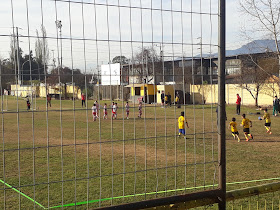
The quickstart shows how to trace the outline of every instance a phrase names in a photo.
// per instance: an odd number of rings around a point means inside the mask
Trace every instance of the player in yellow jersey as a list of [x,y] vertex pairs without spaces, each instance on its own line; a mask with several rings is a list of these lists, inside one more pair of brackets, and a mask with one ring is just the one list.
[[187,120],[185,120],[184,116],[184,112],[181,112],[181,115],[178,119],[179,136],[180,137],[182,133],[185,137],[185,124],[186,124],[188,128],[189,128]]
[[267,111],[267,108],[265,108],[264,111],[264,116],[261,118],[265,120],[265,127],[267,131],[267,133],[272,134],[271,129],[271,120],[270,115]]
[[253,136],[250,132],[250,127],[252,127],[252,121],[251,121],[248,119],[247,119],[245,114],[243,114],[242,117],[242,121],[241,125],[243,128],[244,135],[246,139],[246,141],[249,141],[249,137],[248,136],[252,137],[250,138],[253,139]]
[[231,128],[231,131],[235,141],[236,137],[238,140],[238,142],[240,142],[239,133],[237,129],[237,125],[236,120],[235,118],[232,118],[232,120],[229,125],[229,128]]

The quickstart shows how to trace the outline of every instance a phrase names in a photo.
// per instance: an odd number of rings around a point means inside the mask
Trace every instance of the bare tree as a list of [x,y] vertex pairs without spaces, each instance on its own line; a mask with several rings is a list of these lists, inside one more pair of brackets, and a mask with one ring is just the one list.
[[[253,34],[259,34],[267,36],[273,39],[275,44],[275,49],[271,50],[277,55],[278,59],[278,73],[280,78],[280,54],[279,43],[278,38],[279,40],[280,25],[279,21],[280,15],[280,7],[279,0],[240,0],[240,3],[242,11],[251,18],[253,24],[250,24],[250,25],[255,33]],[[280,94],[280,79],[279,81],[279,96]]]
[[41,36],[38,31],[36,29],[37,39],[35,43],[35,55],[38,63],[39,63],[43,65],[47,65],[49,60],[49,52],[47,38],[46,40],[47,35],[45,27],[42,25],[40,30],[41,34]]
[[248,91],[255,101],[255,106],[258,106],[258,96],[262,89],[267,88],[267,83],[268,79],[274,79],[273,74],[275,71],[275,65],[274,67],[275,60],[274,58],[274,62],[272,62],[271,57],[263,57],[263,55],[259,55],[259,56],[254,55],[254,56],[249,54],[241,57],[240,58],[242,61],[241,67],[241,71],[240,75],[236,78],[238,83],[240,84],[240,87]]
[[138,51],[132,59],[133,67],[134,68],[130,70],[132,71],[129,75],[134,75],[139,77],[140,79],[146,83],[153,79],[155,84],[157,81],[156,75],[161,73],[162,75],[162,65],[160,61],[159,57],[153,47],[143,47]]

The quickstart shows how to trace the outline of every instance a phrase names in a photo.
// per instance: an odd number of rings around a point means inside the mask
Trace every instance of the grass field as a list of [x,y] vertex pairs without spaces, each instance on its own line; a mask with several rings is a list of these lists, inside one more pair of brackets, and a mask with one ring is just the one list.
[[[166,196],[212,188],[218,182],[216,105],[188,105],[179,109],[174,107],[162,108],[160,106],[144,105],[142,119],[137,119],[138,109],[130,107],[130,120],[125,119],[122,108],[123,102],[119,101],[118,120],[110,120],[111,113],[109,109],[109,119],[105,120],[101,119],[93,123],[91,111],[81,107],[81,101],[64,101],[52,100],[52,107],[46,112],[46,99],[37,99],[35,112],[27,111],[25,100],[8,97],[8,111],[3,112],[1,120],[2,124],[1,134],[2,138],[0,159],[0,175],[2,182],[0,194],[0,208],[12,209],[19,206],[23,209],[38,208],[58,207],[62,205],[90,201],[94,202],[78,206],[78,209],[92,208],[108,205]],[[227,183],[279,177],[280,152],[280,117],[272,117],[272,135],[267,134],[262,121],[257,120],[259,115],[248,114],[248,118],[252,120],[253,126],[251,130],[254,136],[254,141],[245,142],[241,127],[239,129],[241,139],[240,143],[233,139],[229,130],[227,130]],[[187,131],[187,139],[177,137],[177,119],[185,109],[190,128]],[[227,109],[227,125],[232,117],[236,117],[239,125],[242,117],[235,115],[235,106],[229,105]],[[257,184],[253,182],[227,186],[229,190]],[[241,113],[256,113],[255,108],[242,106]],[[10,188],[7,184],[21,191],[24,195]],[[93,101],[88,101],[90,109]],[[110,199],[117,196],[121,198]],[[101,106],[106,102],[102,101]]]

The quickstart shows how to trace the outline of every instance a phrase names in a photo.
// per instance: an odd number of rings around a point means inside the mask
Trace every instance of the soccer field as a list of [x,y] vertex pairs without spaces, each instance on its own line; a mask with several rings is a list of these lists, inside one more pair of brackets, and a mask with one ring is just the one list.
[[[111,120],[111,112],[109,108],[107,120],[99,119],[93,123],[91,111],[92,101],[88,101],[88,109],[82,108],[80,101],[56,100],[52,100],[52,107],[46,112],[46,99],[37,99],[35,112],[26,111],[26,102],[20,98],[18,102],[14,97],[8,97],[8,111],[2,112],[1,147],[0,174],[2,185],[0,193],[0,208],[12,208],[20,205],[21,209],[38,208],[59,208],[63,205],[81,204],[78,209],[92,208],[109,205],[167,196],[212,188],[218,183],[218,155],[216,113],[216,105],[186,105],[179,109],[173,106],[164,108],[158,105],[144,105],[142,119],[138,118],[138,106],[134,107],[130,103],[130,118],[126,120],[122,101],[118,101],[118,120]],[[240,126],[239,131],[241,139],[240,143],[233,139],[230,130],[227,130],[227,183],[264,179],[280,177],[279,167],[280,161],[279,153],[280,149],[280,117],[272,117],[272,135],[268,135],[264,127],[264,121],[257,120],[260,115],[248,114],[248,118],[253,121],[252,133],[255,139],[246,143]],[[190,128],[186,130],[186,139],[177,137],[178,132],[177,121],[181,111],[185,111]],[[235,106],[227,105],[227,126],[232,117],[236,117],[238,126],[241,122],[241,116],[235,115]],[[229,185],[228,190],[256,184],[256,182],[246,183],[235,185]],[[242,106],[241,113],[256,113],[255,108]],[[103,117],[103,109],[99,112]],[[18,105],[20,113],[16,112]],[[100,101],[101,106],[106,102]]]

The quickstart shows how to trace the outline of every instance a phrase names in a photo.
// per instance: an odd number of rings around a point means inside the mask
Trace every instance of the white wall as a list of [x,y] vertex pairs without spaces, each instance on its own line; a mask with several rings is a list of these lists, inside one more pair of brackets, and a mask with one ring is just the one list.
[[113,64],[101,65],[101,85],[120,85],[120,64],[118,63]]

